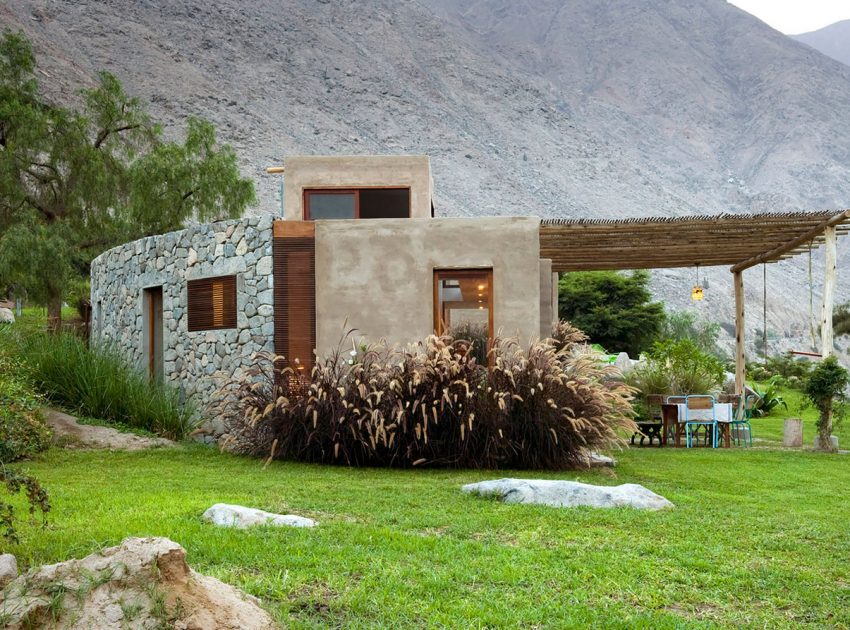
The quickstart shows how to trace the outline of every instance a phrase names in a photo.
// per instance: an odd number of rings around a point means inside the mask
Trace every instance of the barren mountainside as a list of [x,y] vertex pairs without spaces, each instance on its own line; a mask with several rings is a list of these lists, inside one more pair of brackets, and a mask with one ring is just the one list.
[[834,59],[850,66],[850,20],[844,20],[811,32],[795,35],[793,38]]
[[[278,180],[262,172],[289,154],[423,153],[432,156],[438,216],[512,214],[603,217],[850,207],[850,69],[777,32],[722,0],[409,0],[265,0],[96,2],[7,0],[0,7],[0,22],[33,38],[40,61],[42,86],[56,99],[70,99],[102,69],[111,70],[163,120],[169,133],[180,134],[186,114],[197,114],[212,120],[240,155],[245,173],[255,176],[262,203],[254,212],[278,212]],[[769,269],[771,326],[784,331],[806,324],[799,305],[808,303],[805,268],[798,264],[781,264]],[[699,308],[718,321],[731,321],[729,274],[725,269],[709,273],[708,299]],[[655,292],[670,304],[686,306],[692,272],[657,272]],[[760,310],[761,272],[748,281],[752,313]]]

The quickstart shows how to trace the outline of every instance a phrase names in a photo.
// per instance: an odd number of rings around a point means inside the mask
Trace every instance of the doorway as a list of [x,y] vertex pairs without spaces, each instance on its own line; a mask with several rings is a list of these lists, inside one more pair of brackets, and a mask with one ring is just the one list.
[[153,381],[162,382],[164,370],[163,361],[163,291],[162,286],[145,288],[143,301],[144,315],[144,334],[145,354],[148,376]]

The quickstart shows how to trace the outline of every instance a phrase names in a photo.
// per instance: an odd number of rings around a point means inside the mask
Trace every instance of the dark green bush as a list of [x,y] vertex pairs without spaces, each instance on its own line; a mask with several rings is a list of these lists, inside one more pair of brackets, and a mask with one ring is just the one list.
[[658,339],[665,316],[663,305],[651,301],[648,272],[638,271],[629,274],[611,271],[565,273],[559,279],[559,317],[571,323],[586,333],[592,342],[602,345],[611,353],[627,352],[633,358],[647,350]]
[[644,362],[636,366],[628,376],[627,382],[645,395],[672,395],[705,394],[717,392],[722,386],[725,375],[724,367],[721,361],[712,355],[702,351],[690,340],[684,339],[677,341],[669,341],[657,342],[646,355]]
[[9,463],[19,459],[32,456],[48,447],[51,434],[45,422],[42,410],[44,401],[31,387],[26,381],[22,365],[0,354],[0,463]]
[[174,439],[182,439],[196,426],[195,409],[181,401],[179,391],[171,386],[151,382],[147,376],[130,365],[120,354],[105,346],[89,347],[84,339],[69,333],[50,335],[41,333],[20,336],[17,341],[17,351],[26,358],[32,383],[53,402],[81,414],[140,428]]
[[[44,421],[41,409],[44,401],[31,388],[24,377],[22,365],[0,352],[0,483],[9,494],[25,493],[28,502],[30,515],[39,510],[44,516],[50,509],[47,493],[36,479],[22,472],[7,468],[6,464],[36,454],[48,447],[51,434]],[[15,525],[16,515],[14,505],[0,500],[0,536],[11,541],[17,541]],[[4,333],[3,340],[9,338]]]
[[491,351],[492,370],[482,366],[466,350],[466,343],[447,337],[430,337],[422,343],[401,350],[372,346],[351,364],[341,351],[316,362],[309,382],[301,382],[280,359],[260,364],[245,382],[233,384],[235,396],[229,414],[230,447],[238,452],[313,462],[396,467],[425,465],[485,468],[567,468],[585,464],[585,450],[622,445],[622,434],[635,431],[630,416],[631,388],[611,378],[614,369],[600,364],[594,356],[556,350],[552,343],[538,342],[523,350],[514,341],[495,339]]
[[848,401],[847,389],[850,384],[850,373],[839,364],[836,356],[829,356],[820,363],[810,374],[804,388],[804,392],[809,400],[819,410],[819,418],[817,424],[821,450],[832,450],[830,438],[833,426],[841,420],[846,412],[846,405]]

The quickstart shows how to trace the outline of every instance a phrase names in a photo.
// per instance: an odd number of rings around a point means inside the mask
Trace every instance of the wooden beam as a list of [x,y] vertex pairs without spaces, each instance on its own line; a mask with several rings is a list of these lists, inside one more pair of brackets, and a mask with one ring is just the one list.
[[733,273],[736,310],[735,329],[736,327],[736,349],[735,360],[736,364],[735,381],[735,393],[739,395],[743,395],[745,390],[746,376],[745,335],[745,307],[743,277],[743,271],[737,271]]
[[850,210],[845,211],[837,214],[796,238],[783,245],[764,253],[741,262],[733,266],[731,270],[735,273],[762,263],[769,262],[807,242],[814,239],[829,229],[832,229],[833,239],[835,236],[834,227],[850,218]]
[[828,227],[825,231],[825,252],[826,262],[821,321],[822,358],[826,358],[833,353],[833,317],[834,295],[836,282],[837,238],[835,227]]

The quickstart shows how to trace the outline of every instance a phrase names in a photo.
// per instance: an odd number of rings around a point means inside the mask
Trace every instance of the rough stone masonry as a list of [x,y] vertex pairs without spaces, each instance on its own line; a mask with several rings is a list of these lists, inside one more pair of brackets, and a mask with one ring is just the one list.
[[[273,352],[274,321],[273,316],[272,229],[273,216],[264,216],[195,226],[162,235],[147,237],[109,250],[92,261],[91,298],[93,307],[91,331],[93,341],[110,345],[140,367],[146,367],[144,289],[161,286],[163,299],[163,379],[179,387],[186,396],[200,403],[214,401],[213,394],[227,381],[240,378],[260,351]],[[187,281],[224,275],[236,275],[237,328],[189,332],[187,313]],[[212,418],[204,427],[212,437],[224,432],[221,418]]]

